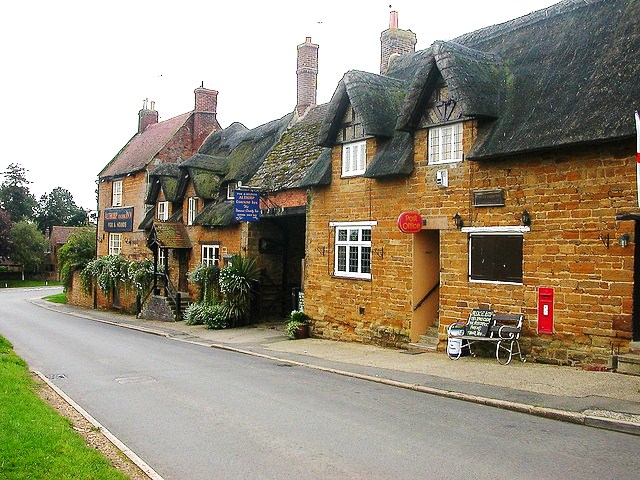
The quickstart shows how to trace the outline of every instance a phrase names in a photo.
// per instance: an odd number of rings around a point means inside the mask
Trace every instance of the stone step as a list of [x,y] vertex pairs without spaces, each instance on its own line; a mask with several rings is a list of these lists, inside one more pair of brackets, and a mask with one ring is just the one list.
[[617,355],[617,364],[616,371],[620,373],[624,373],[629,374],[636,375],[640,376],[640,354],[636,353],[630,353],[632,354]]

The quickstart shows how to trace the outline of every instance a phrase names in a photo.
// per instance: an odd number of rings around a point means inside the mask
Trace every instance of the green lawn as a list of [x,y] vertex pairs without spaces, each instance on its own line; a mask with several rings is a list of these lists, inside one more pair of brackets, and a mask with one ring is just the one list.
[[0,480],[23,480],[48,479],[65,480],[69,479],[106,480],[114,479],[125,480],[126,476],[112,467],[97,451],[87,446],[79,435],[73,431],[71,423],[59,415],[40,398],[35,391],[36,386],[24,361],[15,355],[9,342],[0,336]]
[[43,297],[43,299],[53,303],[65,304],[67,303],[66,292],[61,293],[47,296]]
[[29,287],[52,286],[60,286],[63,285],[59,282],[48,281],[28,280],[23,281],[19,280],[0,280],[0,288],[6,288]]

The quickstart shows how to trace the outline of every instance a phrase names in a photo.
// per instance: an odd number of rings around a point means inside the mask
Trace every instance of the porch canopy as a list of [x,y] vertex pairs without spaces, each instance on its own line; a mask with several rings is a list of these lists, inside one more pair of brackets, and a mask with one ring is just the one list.
[[153,225],[147,241],[147,245],[150,249],[155,250],[154,246],[158,248],[181,249],[191,249],[193,245],[188,235],[185,225],[181,222],[158,222]]

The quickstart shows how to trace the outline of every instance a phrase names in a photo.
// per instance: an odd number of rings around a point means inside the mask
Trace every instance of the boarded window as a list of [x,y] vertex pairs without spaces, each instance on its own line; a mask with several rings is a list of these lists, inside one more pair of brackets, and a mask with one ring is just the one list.
[[470,279],[478,281],[489,281],[515,283],[523,283],[523,235],[478,234],[470,235]]

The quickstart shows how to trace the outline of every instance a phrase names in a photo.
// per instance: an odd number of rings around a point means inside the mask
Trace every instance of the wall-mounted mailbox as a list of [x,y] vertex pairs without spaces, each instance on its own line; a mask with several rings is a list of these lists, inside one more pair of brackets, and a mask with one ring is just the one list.
[[554,296],[554,292],[553,288],[544,287],[540,287],[538,291],[538,333],[554,333],[554,324],[553,326],[554,319],[553,310]]

